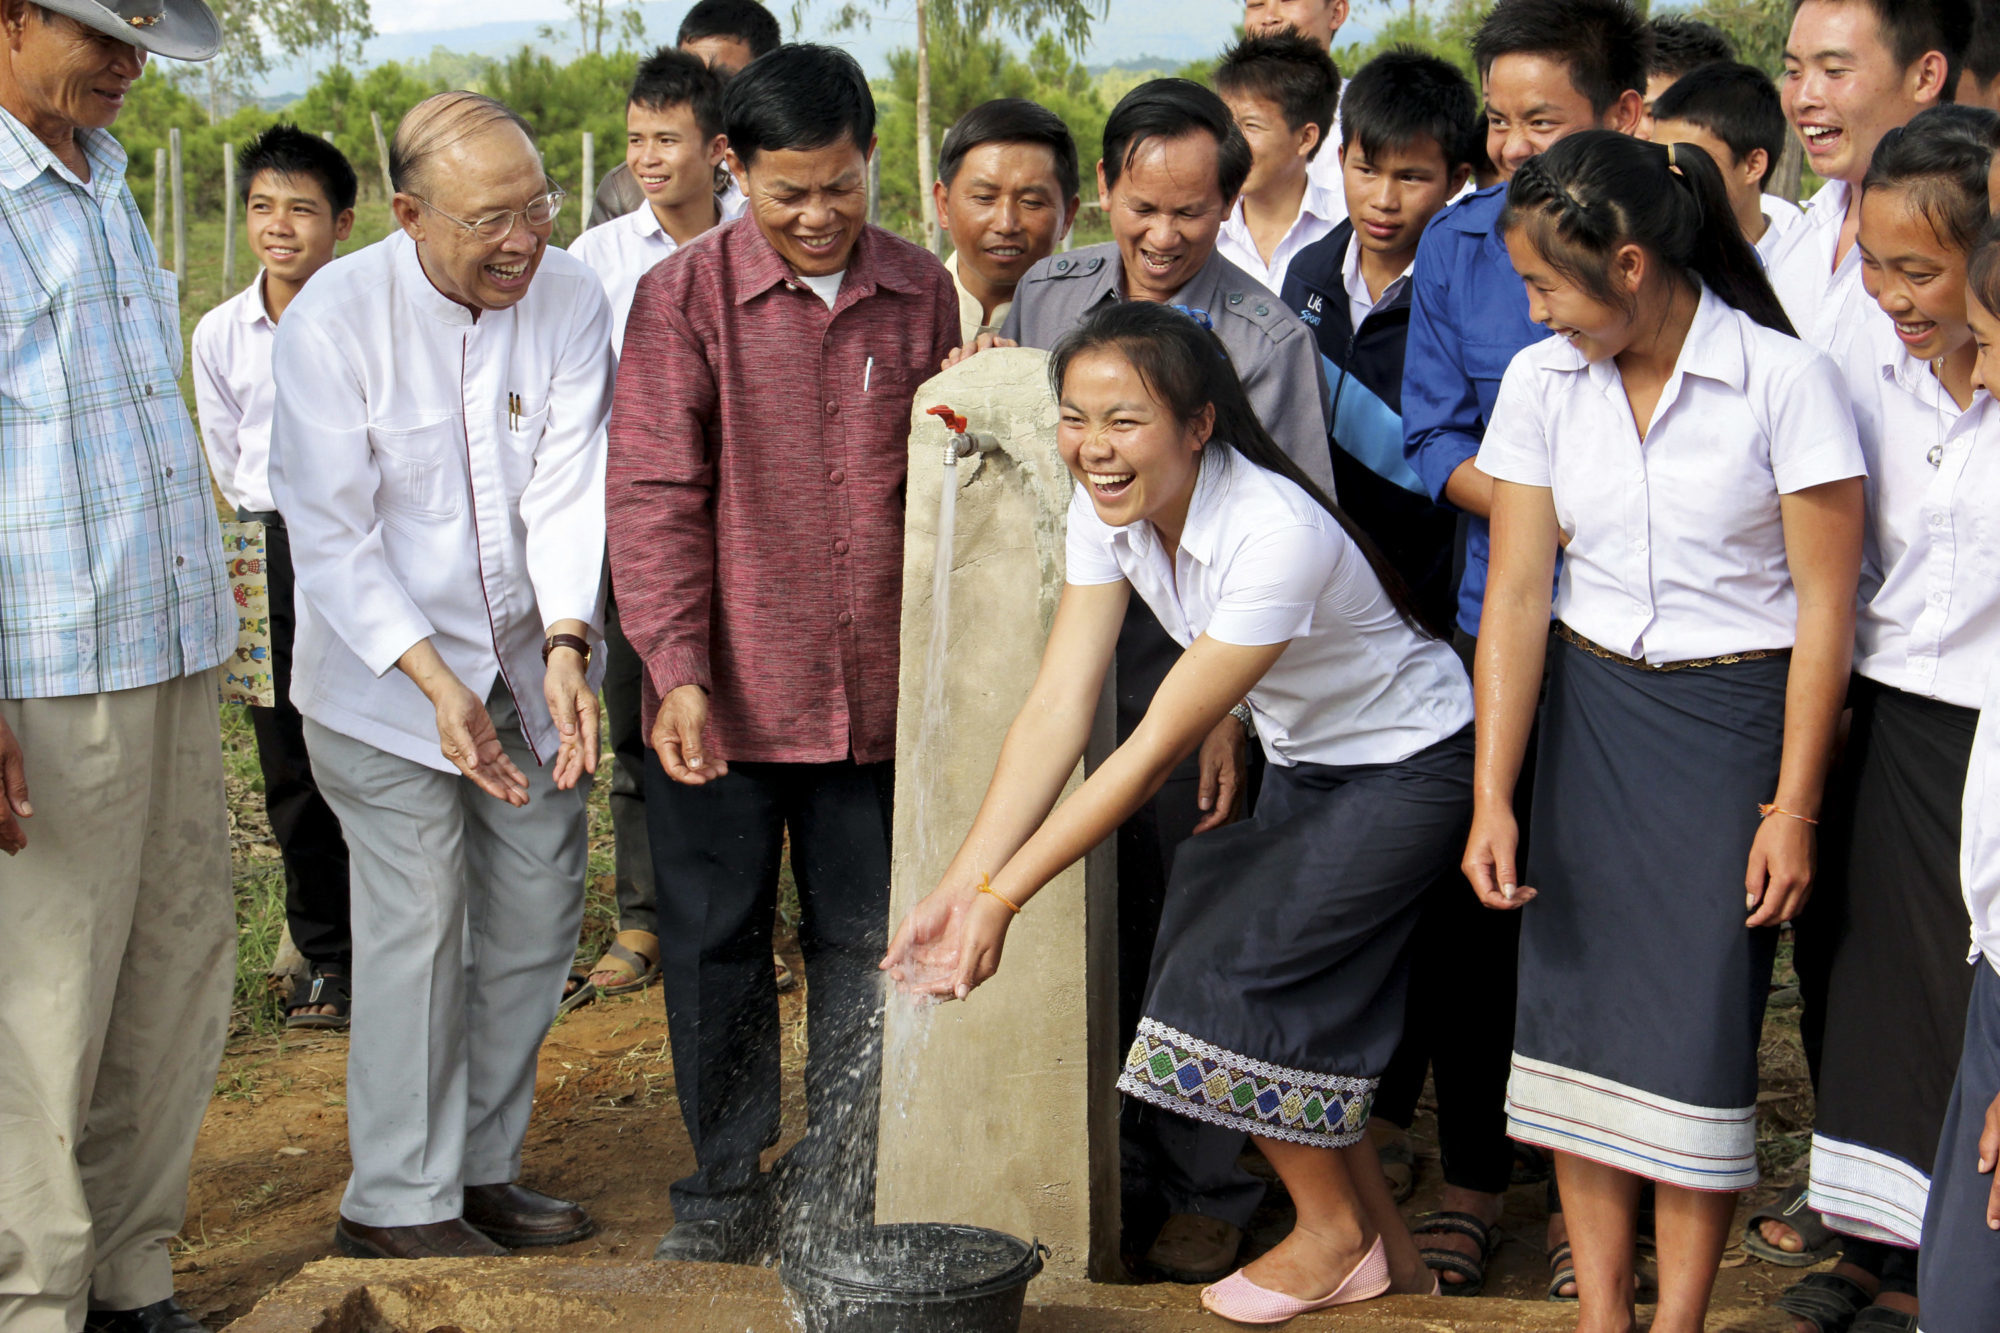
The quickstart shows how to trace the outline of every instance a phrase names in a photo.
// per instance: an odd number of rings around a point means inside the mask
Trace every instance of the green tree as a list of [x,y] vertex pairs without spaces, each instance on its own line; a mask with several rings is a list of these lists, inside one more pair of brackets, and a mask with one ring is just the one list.
[[342,69],[351,61],[358,62],[363,42],[376,35],[368,0],[279,0],[268,15],[271,32],[285,54],[306,61],[309,73],[315,56],[324,51],[329,69]]
[[1790,30],[1791,6],[1788,0],[1711,0],[1691,10],[1693,16],[1715,25],[1727,34],[1735,45],[1740,59],[1776,77],[1782,70],[1782,55]]
[[246,0],[209,0],[222,32],[221,46],[216,56],[206,62],[176,64],[169,74],[177,86],[205,101],[210,124],[219,121],[241,106],[256,101],[258,83],[268,74],[270,66],[257,13]]

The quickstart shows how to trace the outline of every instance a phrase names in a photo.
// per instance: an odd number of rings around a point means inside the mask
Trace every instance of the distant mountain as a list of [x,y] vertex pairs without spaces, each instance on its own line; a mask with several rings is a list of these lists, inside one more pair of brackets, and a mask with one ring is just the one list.
[[[1150,0],[1144,4],[1125,2],[1110,4],[1110,14],[1096,25],[1082,58],[1093,69],[1176,69],[1190,60],[1213,55],[1228,41],[1241,14],[1225,0]],[[392,60],[423,62],[437,46],[461,54],[504,56],[526,44],[562,60],[575,52],[574,25],[553,18],[546,20],[508,20],[382,34],[365,44],[364,63],[377,64]],[[857,58],[872,78],[887,75],[889,51],[914,44],[914,27],[909,18],[879,18],[871,30],[834,36],[816,28],[789,35],[841,45]],[[670,42],[688,5],[672,0],[642,6],[648,40],[658,43]],[[310,81],[306,69],[296,65],[276,66],[262,89],[269,94],[298,94]],[[1341,33],[1342,41],[1368,39],[1365,25],[1350,23]],[[567,38],[550,44],[539,36],[543,27],[553,27]],[[787,6],[778,4],[773,8],[785,20]],[[467,0],[463,10],[476,13],[479,7]],[[378,23],[388,16],[378,8]]]

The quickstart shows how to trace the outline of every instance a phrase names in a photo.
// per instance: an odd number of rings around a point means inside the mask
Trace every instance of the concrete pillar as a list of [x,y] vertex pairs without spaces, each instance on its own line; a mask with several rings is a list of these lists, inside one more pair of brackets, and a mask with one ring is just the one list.
[[[1116,1263],[1118,1235],[1117,1115],[1115,850],[1109,842],[1045,887],[1011,928],[1001,971],[964,1002],[922,1008],[892,997],[887,1018],[877,1207],[879,1221],[953,1221],[991,1227],[1050,1245],[1049,1272],[1065,1277],[1106,1276]],[[891,928],[936,881],[975,816],[1008,727],[1033,682],[1063,584],[1065,519],[1072,487],[1055,445],[1056,408],[1041,350],[1003,349],[982,353],[926,383],[916,394],[909,449]],[[940,490],[949,479],[958,487],[942,689],[925,690],[933,627],[932,586]],[[943,466],[947,429],[924,409],[949,404],[993,450]],[[1108,687],[1087,764],[1110,751],[1113,731]],[[925,725],[927,695],[943,712]]]

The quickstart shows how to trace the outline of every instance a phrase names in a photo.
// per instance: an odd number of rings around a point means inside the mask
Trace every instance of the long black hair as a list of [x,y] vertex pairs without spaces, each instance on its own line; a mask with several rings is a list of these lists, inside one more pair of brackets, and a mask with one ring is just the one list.
[[1301,488],[1332,517],[1358,547],[1403,621],[1425,637],[1436,637],[1425,626],[1404,580],[1365,532],[1277,445],[1257,416],[1221,341],[1195,318],[1177,308],[1153,302],[1129,301],[1103,304],[1056,342],[1048,368],[1053,391],[1060,400],[1070,364],[1085,353],[1113,347],[1132,366],[1153,397],[1184,428],[1210,405],[1216,415],[1207,448],[1227,447],[1260,468],[1280,475]]
[[1975,248],[1990,218],[1988,172],[1993,152],[1987,141],[2000,120],[1990,109],[1952,104],[1932,108],[1884,135],[1874,153],[1862,184],[1863,193],[1876,188],[1904,188],[1939,239],[1968,256]]
[[1570,134],[1521,166],[1510,183],[1501,229],[1528,228],[1537,248],[1555,269],[1598,300],[1623,307],[1629,305],[1613,288],[1609,272],[1612,256],[1627,243],[1641,245],[1691,285],[1702,281],[1723,300],[1768,328],[1796,337],[1759,259],[1736,221],[1719,168],[1703,149],[1685,144],[1668,147],[1604,129]]

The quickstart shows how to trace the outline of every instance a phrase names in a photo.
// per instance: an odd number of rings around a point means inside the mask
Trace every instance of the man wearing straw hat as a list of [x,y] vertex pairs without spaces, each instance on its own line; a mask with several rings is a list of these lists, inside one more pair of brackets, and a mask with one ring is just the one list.
[[226,1040],[234,965],[233,923],[215,672],[235,644],[235,622],[201,447],[177,389],[182,353],[175,279],[162,270],[125,180],[126,154],[108,131],[150,53],[198,61],[216,53],[220,27],[203,0],[0,0],[0,350],[0,809],[0,1098],[0,1327],[11,1333],[188,1333],[203,1327],[175,1301],[168,1244],[185,1215],[190,1156]]

